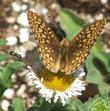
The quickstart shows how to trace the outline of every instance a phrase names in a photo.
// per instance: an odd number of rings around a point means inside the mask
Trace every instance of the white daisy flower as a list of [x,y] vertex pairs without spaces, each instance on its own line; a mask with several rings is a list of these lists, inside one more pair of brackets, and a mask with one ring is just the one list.
[[75,97],[76,97],[82,94],[82,91],[85,90],[85,83],[83,79],[84,75],[85,77],[85,73],[83,69],[84,68],[80,68],[75,74],[68,75],[64,75],[66,74],[59,72],[56,74],[51,72],[45,68],[41,68],[43,69],[41,70],[36,74],[35,74],[30,66],[28,66],[29,72],[27,74],[28,81],[29,79],[38,90],[39,88],[39,94],[43,97],[44,97],[46,101],[51,102],[52,102],[52,101],[56,103],[58,101],[62,102],[63,106],[64,105],[66,104],[66,100],[68,100],[68,98]]

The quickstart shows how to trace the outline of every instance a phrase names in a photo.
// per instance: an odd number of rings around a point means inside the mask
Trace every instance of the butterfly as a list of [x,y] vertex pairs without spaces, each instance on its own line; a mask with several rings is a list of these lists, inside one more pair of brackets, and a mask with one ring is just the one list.
[[30,12],[29,10],[27,15],[31,30],[33,34],[37,44],[38,48],[39,56],[44,66],[52,72],[56,73],[59,71],[63,72],[66,74],[70,74],[74,72],[79,68],[80,68],[82,64],[90,53],[91,49],[95,43],[96,40],[99,35],[104,27],[105,23],[105,19],[94,21],[96,22],[92,23],[86,27],[75,36],[70,42],[64,38],[62,41],[59,41],[58,37],[56,35],[44,20],[42,17],[31,11]]

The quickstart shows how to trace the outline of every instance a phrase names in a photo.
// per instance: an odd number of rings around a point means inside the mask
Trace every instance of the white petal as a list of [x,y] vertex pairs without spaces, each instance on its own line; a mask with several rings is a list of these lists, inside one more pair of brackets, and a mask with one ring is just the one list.
[[31,80],[33,80],[34,83],[37,89],[39,89],[39,94],[43,97],[44,97],[46,101],[51,102],[53,97],[53,102],[57,103],[55,102],[59,101],[62,102],[63,106],[64,105],[66,104],[66,100],[71,97],[73,96],[77,96],[82,94],[81,93],[84,89],[85,91],[85,83],[86,82],[82,81],[81,77],[82,77],[86,74],[79,75],[82,73],[84,73],[80,71],[78,78],[77,76],[75,80],[71,85],[70,88],[69,88],[62,92],[58,91],[55,91],[51,89],[46,88],[43,84],[44,79],[42,79],[42,81],[38,79],[36,75],[32,70],[32,68],[28,67],[30,71],[28,75]]

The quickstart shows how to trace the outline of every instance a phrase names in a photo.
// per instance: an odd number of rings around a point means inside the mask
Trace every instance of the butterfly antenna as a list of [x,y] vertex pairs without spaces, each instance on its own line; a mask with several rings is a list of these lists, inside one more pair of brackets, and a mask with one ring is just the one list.
[[61,36],[63,39],[64,37],[64,36],[60,30],[58,26],[55,22],[53,18],[54,17],[49,15],[48,17],[50,18],[51,22],[55,28]]

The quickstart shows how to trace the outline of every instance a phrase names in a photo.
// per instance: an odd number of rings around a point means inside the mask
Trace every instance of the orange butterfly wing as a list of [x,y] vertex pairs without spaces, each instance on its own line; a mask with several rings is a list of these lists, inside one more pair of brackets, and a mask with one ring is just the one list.
[[105,23],[105,19],[101,20],[99,20],[91,24],[85,28],[77,35],[73,39],[70,43],[69,46],[69,50],[67,55],[68,60],[67,64],[68,63],[66,67],[65,68],[64,72],[68,74],[72,73],[73,72],[80,67],[85,60],[89,54],[91,50],[91,49],[95,43],[97,38],[101,32],[104,27]]
[[59,41],[55,34],[54,33],[43,19],[44,18],[42,18],[38,15],[35,13],[31,11],[28,11],[28,20],[33,34],[36,42],[37,42],[38,50],[40,57],[40,58],[42,62],[49,70],[53,72],[57,72],[58,71],[60,66],[59,59]]
[[[38,15],[35,13],[31,11],[29,11],[28,14],[28,18],[31,29],[34,35],[34,37],[37,43],[38,47],[38,51],[42,62],[45,66],[47,68],[51,71],[56,73],[60,70],[62,72],[67,73],[65,74],[70,74],[78,69],[85,60],[90,52],[92,47],[93,47],[98,36],[104,27],[105,23],[105,20],[99,20],[91,24],[87,27],[82,30],[76,37],[75,36],[71,42],[66,41],[68,40],[66,40],[59,42],[58,38],[57,37],[54,32],[50,29],[46,22]],[[61,52],[60,48],[63,51],[63,48],[61,48],[61,45],[63,43],[66,47],[65,43],[67,44],[69,43],[69,48],[68,45],[67,46],[66,48],[69,50],[66,52],[62,52]]]

